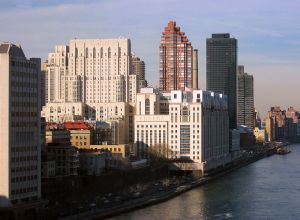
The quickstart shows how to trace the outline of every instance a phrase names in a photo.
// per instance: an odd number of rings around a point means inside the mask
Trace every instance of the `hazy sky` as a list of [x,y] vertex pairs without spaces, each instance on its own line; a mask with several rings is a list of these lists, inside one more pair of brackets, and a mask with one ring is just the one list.
[[255,84],[255,105],[263,116],[270,106],[279,105],[285,107],[292,105],[298,108],[300,107],[300,51],[300,0],[254,0],[250,1],[234,0],[197,0],[191,1],[151,0],[101,0],[97,1],[71,0],[0,0],[0,41],[9,41],[21,44],[28,57],[39,57],[43,59],[47,58],[47,53],[53,51],[55,45],[66,44],[73,38],[108,38],[129,37],[132,42],[132,51],[146,62],[146,77],[151,85],[158,85],[159,71],[158,67],[160,35],[169,20],[175,20],[188,37],[194,47],[199,49],[200,86],[205,90],[205,46],[206,38],[210,37],[212,33],[227,32],[238,40],[238,63],[245,66],[245,71],[253,75]]

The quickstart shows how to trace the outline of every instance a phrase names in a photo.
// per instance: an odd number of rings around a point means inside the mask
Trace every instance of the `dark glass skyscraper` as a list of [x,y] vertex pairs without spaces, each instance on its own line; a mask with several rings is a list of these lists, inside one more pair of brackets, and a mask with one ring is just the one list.
[[237,127],[237,40],[233,38],[230,38],[230,34],[226,33],[224,34],[212,34],[212,38],[208,38],[206,42],[206,49],[207,69],[206,80],[207,90],[219,93],[222,93],[228,96],[229,121],[231,130]]

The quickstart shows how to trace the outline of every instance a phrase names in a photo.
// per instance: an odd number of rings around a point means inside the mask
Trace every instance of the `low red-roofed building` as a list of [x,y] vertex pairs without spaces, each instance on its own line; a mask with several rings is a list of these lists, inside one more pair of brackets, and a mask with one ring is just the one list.
[[89,130],[89,128],[87,124],[83,122],[65,122],[64,125],[65,128],[69,130]]
[[70,131],[70,136],[71,136],[70,140],[73,146],[75,146],[79,148],[90,148],[90,144],[91,134],[89,126],[86,123],[82,122],[65,122],[64,125],[65,129]]

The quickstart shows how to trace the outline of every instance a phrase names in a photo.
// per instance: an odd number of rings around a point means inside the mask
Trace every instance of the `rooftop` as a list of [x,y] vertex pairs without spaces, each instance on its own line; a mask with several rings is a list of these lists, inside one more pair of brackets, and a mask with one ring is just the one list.
[[90,128],[83,122],[65,122],[64,125],[65,128],[69,130],[87,130]]

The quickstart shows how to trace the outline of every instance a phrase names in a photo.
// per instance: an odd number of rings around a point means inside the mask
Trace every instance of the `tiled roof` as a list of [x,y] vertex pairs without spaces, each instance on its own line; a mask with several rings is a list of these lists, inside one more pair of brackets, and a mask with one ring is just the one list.
[[79,130],[84,129],[82,130],[87,130],[89,129],[87,125],[85,123],[81,122],[65,122],[64,125],[65,128],[71,130]]

